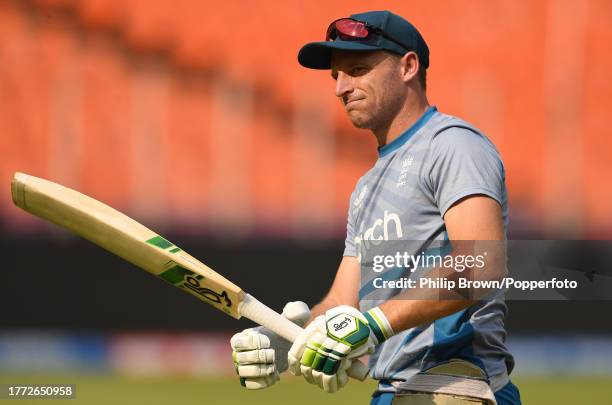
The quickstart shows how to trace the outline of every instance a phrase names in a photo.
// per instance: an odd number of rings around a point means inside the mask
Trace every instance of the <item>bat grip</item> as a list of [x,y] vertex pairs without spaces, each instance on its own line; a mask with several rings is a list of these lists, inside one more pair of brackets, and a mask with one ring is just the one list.
[[[241,315],[274,332],[288,341],[293,342],[302,331],[302,328],[276,312],[249,294],[245,294],[245,298],[240,304],[238,310]],[[369,375],[369,369],[365,364],[354,358],[351,367],[347,370],[347,374],[352,378],[362,381]]]

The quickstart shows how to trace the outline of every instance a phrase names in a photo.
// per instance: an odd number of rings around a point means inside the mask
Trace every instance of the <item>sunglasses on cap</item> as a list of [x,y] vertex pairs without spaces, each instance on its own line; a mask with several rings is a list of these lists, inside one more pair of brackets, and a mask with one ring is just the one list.
[[363,43],[376,45],[378,41],[379,37],[383,37],[393,42],[408,51],[408,47],[400,43],[387,35],[382,29],[373,26],[367,23],[350,18],[342,18],[332,22],[329,26],[326,33],[326,41],[333,41],[339,38],[340,40],[347,41],[357,41]]

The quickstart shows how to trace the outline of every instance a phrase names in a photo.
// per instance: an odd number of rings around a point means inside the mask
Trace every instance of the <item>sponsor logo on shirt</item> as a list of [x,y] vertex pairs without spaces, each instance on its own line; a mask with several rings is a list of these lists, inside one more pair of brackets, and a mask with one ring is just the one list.
[[[368,248],[370,244],[377,245],[383,241],[387,241],[393,238],[394,240],[401,239],[403,236],[402,226],[400,216],[396,213],[385,210],[382,218],[375,219],[370,226],[354,238],[355,246],[358,254],[357,259],[361,262],[361,251]],[[362,231],[364,227],[364,224],[362,221],[360,228]]]

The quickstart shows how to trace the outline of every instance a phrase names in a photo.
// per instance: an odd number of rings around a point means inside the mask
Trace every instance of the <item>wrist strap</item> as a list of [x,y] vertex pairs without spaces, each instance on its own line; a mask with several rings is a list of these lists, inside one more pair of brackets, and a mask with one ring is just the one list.
[[372,330],[377,340],[377,344],[380,344],[391,337],[395,334],[382,310],[378,307],[374,307],[363,314],[367,320],[371,330]]

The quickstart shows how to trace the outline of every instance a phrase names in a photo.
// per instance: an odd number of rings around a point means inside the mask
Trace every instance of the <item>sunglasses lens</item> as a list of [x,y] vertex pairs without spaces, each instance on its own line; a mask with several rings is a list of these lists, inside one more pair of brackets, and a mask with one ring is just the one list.
[[369,32],[365,24],[361,22],[349,19],[341,19],[332,24],[328,30],[327,36],[326,40],[332,40],[339,36],[343,39],[360,38],[365,38],[368,36]]
[[359,38],[364,38],[368,36],[368,31],[364,23],[352,20],[341,20],[336,23],[336,27],[340,33],[346,35],[350,37]]

